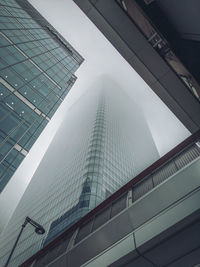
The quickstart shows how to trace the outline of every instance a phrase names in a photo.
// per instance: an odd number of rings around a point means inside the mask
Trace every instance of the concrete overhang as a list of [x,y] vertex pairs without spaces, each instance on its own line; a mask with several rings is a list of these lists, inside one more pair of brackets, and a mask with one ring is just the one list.
[[166,180],[158,186],[144,195],[135,202],[85,238],[73,247],[72,249],[65,253],[48,265],[52,267],[63,266],[85,266],[83,267],[122,266],[153,267],[157,266],[180,267],[190,267],[200,263],[200,240],[198,234],[200,230],[200,182],[199,178],[200,166],[200,158],[198,158]]
[[165,61],[155,50],[135,24],[128,16],[118,3],[114,0],[73,0],[98,28],[119,52],[144,80],[150,87],[162,100],[184,125],[193,133],[200,128],[200,104],[199,102]]

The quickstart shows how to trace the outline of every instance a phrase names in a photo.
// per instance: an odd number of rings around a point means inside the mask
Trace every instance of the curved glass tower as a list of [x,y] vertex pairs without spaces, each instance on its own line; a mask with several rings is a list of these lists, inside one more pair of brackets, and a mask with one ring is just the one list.
[[29,216],[43,225],[46,230],[46,237],[37,236],[32,230],[27,227],[22,236],[11,262],[15,266],[25,260],[53,239],[68,227],[100,203],[157,159],[159,156],[146,121],[141,111],[133,101],[111,80],[106,77],[102,77],[95,85],[72,106],[45,155],[7,227],[1,239],[2,248],[1,251],[1,264],[3,264],[8,256],[9,251],[15,239],[17,231],[26,216]]

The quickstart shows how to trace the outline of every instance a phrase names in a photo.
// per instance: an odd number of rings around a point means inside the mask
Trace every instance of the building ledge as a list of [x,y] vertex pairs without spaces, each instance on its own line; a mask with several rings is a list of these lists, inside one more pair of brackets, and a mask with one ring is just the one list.
[[66,253],[61,256],[50,264],[51,267],[62,266],[96,266],[125,266],[128,262],[138,267],[149,266],[176,266],[186,258],[190,259],[190,265],[198,263],[198,257],[193,255],[200,249],[200,241],[197,234],[200,230],[200,204],[200,182],[199,178],[200,168],[200,160],[199,158],[188,166],[149,192],[119,214],[96,231],[88,236]]
[[200,128],[200,103],[186,85],[164,59],[162,58],[148,41],[144,35],[139,29],[138,27],[117,2],[116,0],[107,1],[103,0],[96,1],[92,0],[73,0],[112,44],[125,59],[145,81],[149,86],[163,101],[169,108],[189,130],[193,133]]
[[[174,240],[183,227],[190,229],[190,225],[196,225],[196,220],[200,220],[200,182],[199,178],[200,168],[200,153],[198,139],[199,141],[199,132],[197,132],[179,145],[144,171],[72,226],[20,266],[30,266],[34,267],[45,266],[82,266],[98,266],[98,262],[105,262],[105,266],[111,264],[115,264],[112,266],[120,266],[121,262],[134,257],[138,258],[141,253],[143,259],[145,258],[144,254],[154,249],[162,249],[159,244],[165,243],[165,240]],[[181,257],[182,258],[191,251],[192,242],[183,242],[189,245],[181,252],[176,253],[169,252],[168,258],[174,261]],[[176,252],[176,247],[180,247],[182,243],[179,238],[176,245],[170,243],[168,251],[172,246]],[[116,252],[119,247],[122,254]],[[136,266],[145,266],[138,263]],[[184,235],[180,238],[185,239]],[[168,265],[171,266],[180,266],[178,265]],[[194,233],[194,241],[196,236]]]

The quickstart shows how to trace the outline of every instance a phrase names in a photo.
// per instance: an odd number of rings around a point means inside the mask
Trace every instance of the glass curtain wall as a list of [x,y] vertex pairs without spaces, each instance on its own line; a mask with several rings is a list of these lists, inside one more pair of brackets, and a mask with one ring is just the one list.
[[82,58],[53,28],[38,12],[26,1],[4,0],[0,0],[0,192],[1,192],[38,137],[61,103],[73,85],[76,79],[75,72],[82,62]]
[[35,234],[31,227],[26,229],[20,239],[17,247],[10,263],[10,266],[16,266],[24,261],[64,231],[68,227],[87,213],[157,159],[159,156],[150,131],[148,125],[142,112],[136,104],[123,91],[115,82],[103,76],[82,96],[72,105],[41,162],[22,198],[1,238],[0,251],[0,265],[4,263],[7,258],[12,245],[16,237],[17,230],[23,222],[24,216],[28,215],[42,225],[46,231],[45,235],[41,236]]

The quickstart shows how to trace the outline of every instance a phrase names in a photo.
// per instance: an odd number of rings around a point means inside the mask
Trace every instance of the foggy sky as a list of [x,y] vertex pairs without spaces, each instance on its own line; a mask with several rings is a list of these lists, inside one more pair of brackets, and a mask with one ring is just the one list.
[[85,61],[76,73],[78,78],[75,84],[65,100],[32,148],[29,154],[22,163],[8,184],[6,188],[0,196],[0,228],[5,225],[11,215],[29,182],[40,161],[66,113],[68,109],[90,86],[100,74],[107,74],[121,86],[137,103],[143,111],[148,123],[160,155],[163,155],[184,139],[190,134],[186,129],[174,115],[153,92],[140,77],[98,30],[94,25],[76,5],[72,0],[30,0],[30,2],[80,54],[84,57]]

